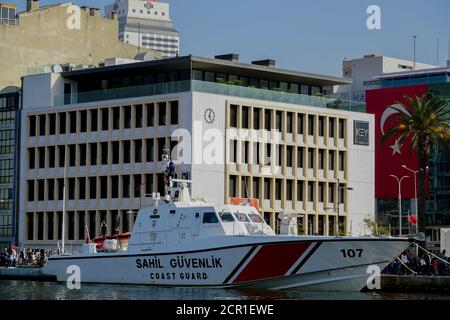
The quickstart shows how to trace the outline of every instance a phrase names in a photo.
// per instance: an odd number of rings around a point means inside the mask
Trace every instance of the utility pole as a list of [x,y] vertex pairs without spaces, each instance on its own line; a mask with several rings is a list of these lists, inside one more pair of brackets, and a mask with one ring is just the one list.
[[413,37],[414,41],[413,59],[413,70],[416,70],[416,37],[418,36],[414,35]]
[[409,178],[409,176],[403,176],[402,178],[398,178],[398,177],[394,175],[389,175],[392,177],[396,179],[398,183],[398,200],[399,218],[399,236],[402,236],[402,221],[401,217],[402,213],[401,194],[401,184],[404,179]]

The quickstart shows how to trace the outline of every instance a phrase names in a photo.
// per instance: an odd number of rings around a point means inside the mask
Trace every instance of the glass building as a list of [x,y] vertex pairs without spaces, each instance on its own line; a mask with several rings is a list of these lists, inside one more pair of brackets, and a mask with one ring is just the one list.
[[17,126],[19,103],[19,89],[11,86],[0,91],[0,243],[8,244],[15,241],[16,235],[15,202],[15,181],[16,176],[14,168],[16,167],[18,151],[18,143],[16,143],[18,124]]

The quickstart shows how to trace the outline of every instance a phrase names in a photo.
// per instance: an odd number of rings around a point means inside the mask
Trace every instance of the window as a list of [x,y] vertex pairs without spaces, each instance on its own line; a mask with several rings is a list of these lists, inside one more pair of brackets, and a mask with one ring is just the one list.
[[96,195],[97,191],[96,189],[97,185],[96,180],[97,182],[97,178],[95,177],[89,177],[89,198],[92,199],[96,199]]
[[340,171],[344,171],[345,169],[345,153],[341,151],[339,153],[339,169]]
[[108,180],[106,176],[102,176],[101,178],[100,176],[100,193],[101,199],[106,199],[107,197],[108,192],[106,191],[108,190],[107,186]]
[[292,186],[293,185],[292,182],[294,181],[290,180],[286,180],[286,200],[288,201],[292,201],[292,189],[293,191]]
[[293,147],[291,146],[287,146],[286,149],[286,166],[288,167],[292,167],[293,157]]
[[276,129],[279,131],[283,130],[282,129],[282,115],[283,113],[281,111],[277,111],[276,114]]
[[314,202],[314,182],[308,182],[308,201],[310,202]]
[[108,131],[109,129],[109,109],[105,108],[101,110],[102,122],[102,131]]
[[135,122],[136,120],[135,127],[138,128],[142,128],[143,121],[142,120],[142,105],[136,105],[135,108]]
[[171,103],[170,101],[171,113],[171,123],[172,125],[176,125],[179,124],[179,119],[178,114],[179,110],[178,105],[178,101],[172,101]]
[[124,108],[123,106],[124,112],[124,124],[123,124],[125,129],[127,129],[131,128],[131,106],[125,106]]
[[303,168],[304,166],[304,157],[303,152],[304,154],[304,148],[302,147],[298,147],[297,150],[297,167],[299,168]]
[[111,198],[116,199],[119,197],[119,187],[118,176],[112,176],[111,178],[110,176],[111,190]]
[[137,140],[133,143],[135,143],[135,162],[137,163],[141,163],[142,161],[142,140]]
[[74,167],[76,164],[76,145],[69,145],[69,165],[70,167]]
[[320,170],[323,170],[324,168],[324,164],[325,160],[324,158],[325,150],[323,149],[319,149],[318,154],[318,163],[319,161],[318,165]]
[[70,133],[76,133],[77,129],[77,112],[75,111],[71,111],[73,112],[69,112],[70,126]]
[[230,163],[237,163],[237,141],[235,140],[230,140],[230,160],[229,158]]
[[97,164],[97,144],[95,143],[91,143],[89,144],[90,148],[90,165],[92,166],[96,166]]
[[271,182],[269,178],[264,178],[264,199],[271,199]]
[[49,117],[50,125],[49,130],[49,134],[51,135],[55,135],[56,133],[56,114],[50,114]]
[[87,111],[85,110],[84,110],[80,111],[81,122],[80,125],[80,131],[82,132],[86,132],[87,130]]
[[328,129],[329,133],[328,134],[330,138],[334,138],[335,136],[334,132],[335,128],[335,119],[333,118],[329,118],[329,125]]
[[124,141],[123,144],[123,153],[124,163],[130,163],[131,159],[130,152],[131,154],[131,145],[130,141]]
[[39,134],[42,136],[46,134],[46,115],[40,115],[39,118],[39,124],[40,128],[39,130]]
[[28,182],[27,180],[28,192],[28,200],[29,202],[33,202],[35,197],[34,196],[34,182],[35,184],[34,180],[29,180]]
[[39,163],[39,167],[40,169],[44,169],[45,167],[45,147],[39,147],[38,150]]
[[86,178],[79,178],[78,181],[79,199],[86,199]]
[[315,125],[314,127],[315,117],[313,115],[309,115],[308,118],[308,133],[311,137],[312,136],[314,135]]
[[108,142],[102,142],[101,145],[101,164],[103,165],[107,165],[108,163]]
[[275,199],[277,200],[281,200],[281,195],[282,183],[281,179],[276,179],[275,182]]
[[65,165],[65,146],[58,146],[59,160],[59,167],[64,167]]
[[29,148],[28,151],[29,167],[29,169],[34,169],[35,167],[35,148]]
[[260,115],[261,109],[255,108],[253,111],[253,129],[258,130],[260,129]]
[[323,182],[319,182],[318,187],[318,201],[322,203],[324,202],[324,192],[325,186]]
[[112,163],[115,164],[119,164],[120,152],[120,143],[119,141],[116,141],[112,142]]
[[249,115],[250,109],[249,107],[243,106],[242,109],[242,128],[247,129],[249,128]]
[[29,119],[29,131],[30,137],[34,137],[36,134],[36,116],[30,116]]
[[152,104],[148,104],[146,105],[147,111],[147,126],[149,127],[153,127],[154,125],[154,118],[155,108],[153,102]]
[[323,137],[325,134],[325,127],[324,129],[325,123],[325,118],[323,116],[319,116],[319,121],[318,119],[319,123],[318,122],[319,129],[318,127],[319,131],[319,136]]
[[329,170],[334,170],[335,168],[334,162],[335,160],[335,152],[332,150],[330,150],[328,156],[328,160]]
[[339,137],[340,139],[344,139],[345,137],[345,120],[343,119],[339,119]]
[[219,223],[218,219],[215,213],[213,212],[207,212],[203,213],[203,224],[215,224]]
[[113,113],[113,130],[117,130],[120,129],[120,108],[118,107],[116,107],[112,109]]
[[314,167],[314,149],[308,148],[308,167],[309,169],[313,169]]
[[79,147],[79,152],[80,166],[86,166],[86,161],[87,145],[85,144],[80,144]]
[[297,201],[302,201],[304,200],[303,196],[304,188],[304,182],[302,181],[297,181]]
[[122,176],[122,186],[123,198],[129,198],[130,196],[130,176],[126,175],[127,176]]
[[304,123],[303,125],[304,115],[302,114],[297,114],[297,134],[304,134]]
[[159,119],[159,125],[161,126],[165,126],[167,124],[166,119],[166,102],[161,102],[163,103],[158,103]]
[[334,203],[335,199],[335,187],[336,185],[332,183],[331,182],[328,186],[328,202],[330,203]]
[[91,131],[97,131],[98,119],[98,112],[95,108],[94,110],[90,110],[91,116]]
[[266,130],[270,131],[272,127],[271,125],[272,119],[271,120],[272,115],[272,111],[270,110],[265,110],[264,113],[264,120],[265,130]]
[[287,112],[286,121],[286,129],[287,133],[293,133],[293,113],[291,112]]
[[66,114],[64,113],[59,113],[59,134],[66,134]]
[[231,213],[227,212],[223,212],[219,214],[222,221],[222,222],[227,223],[233,222],[235,221],[234,217]]
[[237,110],[238,106],[234,105],[231,105],[230,108],[230,127],[233,128],[237,128]]
[[54,168],[55,166],[55,146],[52,146],[48,148],[49,160],[49,168]]
[[252,197],[256,199],[260,197],[259,194],[259,178],[254,178],[252,179],[253,183],[252,187],[253,191],[252,189],[253,192]]
[[146,162],[153,162],[154,160],[154,140],[152,139],[147,139],[146,142]]
[[232,197],[236,197],[237,195],[237,177],[233,175],[231,175],[229,179],[229,185],[230,183],[229,192],[229,196]]

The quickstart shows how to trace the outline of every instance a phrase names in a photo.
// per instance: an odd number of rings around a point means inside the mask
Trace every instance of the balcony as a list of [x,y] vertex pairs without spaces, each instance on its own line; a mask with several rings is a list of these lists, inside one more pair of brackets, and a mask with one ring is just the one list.
[[56,95],[54,98],[54,105],[57,106],[81,103],[140,97],[162,95],[193,91],[253,99],[310,106],[359,112],[365,112],[366,108],[365,104],[337,99],[317,96],[313,96],[263,89],[195,80],[188,80],[184,81],[162,83],[147,85],[126,87],[93,91],[85,92],[69,95]]

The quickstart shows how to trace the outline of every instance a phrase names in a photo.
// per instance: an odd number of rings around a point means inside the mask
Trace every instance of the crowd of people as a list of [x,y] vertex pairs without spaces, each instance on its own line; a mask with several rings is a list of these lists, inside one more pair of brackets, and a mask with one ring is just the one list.
[[436,255],[433,255],[429,253],[424,254],[420,259],[409,249],[401,254],[397,259],[393,260],[383,272],[384,274],[403,275],[407,275],[414,274],[430,276],[450,276],[450,258],[446,258],[446,250],[444,250],[440,253]]
[[54,250],[49,249],[43,250],[45,249],[20,248],[12,245],[11,246],[2,248],[0,250],[0,267],[22,267],[26,266],[37,267],[43,267],[49,256],[50,256],[58,253]]

